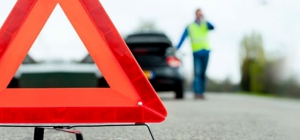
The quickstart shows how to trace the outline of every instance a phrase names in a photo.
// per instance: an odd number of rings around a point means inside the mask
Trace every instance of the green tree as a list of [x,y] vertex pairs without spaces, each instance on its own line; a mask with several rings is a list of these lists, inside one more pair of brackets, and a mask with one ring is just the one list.
[[263,92],[264,88],[263,86],[264,84],[264,74],[263,76],[264,71],[264,67],[266,62],[265,53],[263,46],[263,42],[262,38],[260,34],[256,32],[253,32],[249,35],[244,36],[244,37],[241,42],[240,54],[241,62],[242,62],[241,67],[242,78],[241,81],[241,87],[244,91],[259,92]]

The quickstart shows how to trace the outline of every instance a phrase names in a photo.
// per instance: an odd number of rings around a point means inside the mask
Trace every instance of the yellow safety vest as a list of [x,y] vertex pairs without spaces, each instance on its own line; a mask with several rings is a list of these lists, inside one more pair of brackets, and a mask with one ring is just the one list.
[[199,24],[193,23],[188,26],[188,30],[189,36],[191,40],[191,43],[193,52],[196,52],[202,50],[210,50],[210,46],[208,38],[208,30],[207,23],[203,21],[200,25],[201,26],[197,25]]

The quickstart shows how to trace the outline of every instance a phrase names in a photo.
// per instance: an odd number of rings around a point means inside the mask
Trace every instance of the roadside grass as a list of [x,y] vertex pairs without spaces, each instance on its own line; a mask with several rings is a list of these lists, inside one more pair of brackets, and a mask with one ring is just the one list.
[[246,92],[242,91],[240,92],[236,92],[237,94],[246,95],[250,95],[263,97],[272,98],[282,98],[282,97],[277,95],[268,93],[254,92]]
[[282,99],[286,99],[300,101],[300,98],[296,98],[284,96],[277,95],[275,94],[268,93],[252,92],[248,92],[241,91],[237,92],[234,93],[241,95],[254,96],[266,98],[273,98]]

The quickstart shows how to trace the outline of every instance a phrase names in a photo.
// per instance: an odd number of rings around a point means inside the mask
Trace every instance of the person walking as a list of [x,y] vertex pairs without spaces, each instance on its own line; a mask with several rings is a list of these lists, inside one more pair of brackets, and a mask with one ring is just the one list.
[[198,8],[195,13],[196,18],[195,21],[190,24],[186,27],[178,44],[176,49],[179,50],[182,45],[185,39],[188,37],[190,38],[192,51],[193,51],[194,67],[194,91],[195,95],[194,98],[197,99],[204,99],[205,86],[206,80],[206,71],[209,59],[210,49],[210,45],[208,37],[208,31],[213,30],[214,30],[214,26],[209,22],[205,20],[202,11]]

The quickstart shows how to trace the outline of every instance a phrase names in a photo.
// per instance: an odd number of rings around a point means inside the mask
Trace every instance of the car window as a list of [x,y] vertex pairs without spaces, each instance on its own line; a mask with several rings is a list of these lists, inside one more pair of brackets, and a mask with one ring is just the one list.
[[127,44],[129,48],[134,55],[159,55],[161,56],[166,55],[167,49],[170,48],[169,44],[163,43],[130,43],[128,44]]

